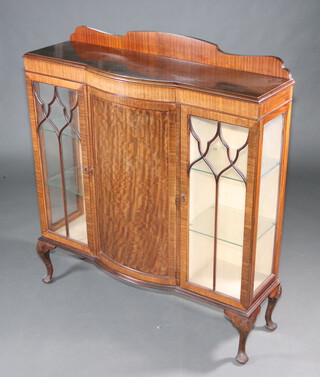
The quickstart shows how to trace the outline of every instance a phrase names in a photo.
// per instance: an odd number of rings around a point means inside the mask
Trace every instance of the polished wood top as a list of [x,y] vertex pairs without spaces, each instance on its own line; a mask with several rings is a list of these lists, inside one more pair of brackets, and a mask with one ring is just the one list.
[[92,44],[107,47],[122,49],[154,55],[190,61],[196,63],[208,64],[214,66],[267,75],[277,77],[291,79],[291,72],[284,66],[284,62],[280,58],[272,56],[245,56],[232,54],[223,52],[217,44],[195,38],[175,34],[159,32],[145,31],[132,31],[128,32],[124,35],[114,35],[84,26],[78,26],[70,36],[70,40],[79,42]]
[[61,60],[66,64],[78,64],[97,69],[110,75],[114,75],[129,79],[170,85],[195,89],[206,92],[222,94],[234,97],[240,97],[257,101],[261,100],[272,93],[290,85],[291,80],[241,71],[204,64],[131,51],[72,41],[68,41],[30,52],[26,56],[35,56],[47,59]]

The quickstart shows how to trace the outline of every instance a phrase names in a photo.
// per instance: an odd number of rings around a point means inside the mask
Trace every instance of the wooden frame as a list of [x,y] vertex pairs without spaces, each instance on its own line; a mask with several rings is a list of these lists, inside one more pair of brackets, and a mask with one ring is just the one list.
[[[282,114],[284,115],[283,128],[283,135],[281,155],[280,166],[279,189],[279,195],[277,209],[275,237],[274,255],[273,259],[272,274],[268,280],[258,288],[256,292],[253,292],[253,286],[251,286],[251,290],[253,293],[253,298],[251,302],[257,298],[264,290],[267,286],[277,279],[279,270],[280,252],[283,219],[285,198],[285,187],[287,171],[288,155],[289,146],[290,126],[291,109],[292,105],[291,101],[279,107],[260,120],[260,135],[263,135],[263,129],[266,124],[273,119]],[[254,272],[254,268],[255,256],[252,261],[252,275]],[[262,151],[261,149],[259,159],[261,162],[261,155]],[[261,144],[263,140],[263,136],[261,136]]]
[[[47,188],[44,183],[47,176],[46,163],[44,154],[40,147],[37,129],[37,114],[36,105],[32,89],[33,82],[55,85],[78,91],[79,95],[79,103],[80,131],[83,139],[82,146],[82,161],[85,167],[88,163],[87,150],[87,139],[86,134],[88,133],[87,128],[87,105],[85,93],[82,85],[77,83],[69,82],[62,80],[56,80],[46,76],[39,75],[35,75],[31,73],[26,73],[28,95],[30,114],[30,119],[33,144],[38,196],[42,234],[49,239],[56,241],[61,241],[61,237],[68,246],[75,246],[86,252],[91,254],[93,249],[92,234],[93,232],[89,230],[91,226],[90,222],[87,223],[89,239],[88,240],[88,246],[76,242],[54,233],[54,231],[64,224],[60,223],[50,226],[49,222],[51,218],[50,201]],[[89,176],[83,175],[85,191],[84,199],[86,203],[86,207],[90,212],[91,202],[89,193],[90,191],[90,185]],[[70,220],[78,216],[78,213],[69,214]],[[49,230],[51,227],[52,231]]]
[[[49,255],[51,249],[58,247],[91,259],[108,271],[132,283],[173,291],[221,307],[239,331],[240,338],[237,361],[244,364],[248,359],[245,350],[246,338],[253,327],[262,302],[269,296],[266,320],[268,330],[277,328],[270,316],[281,293],[281,284],[278,277],[288,153],[291,106],[294,81],[280,58],[239,56],[223,53],[217,45],[191,38],[170,34],[150,32],[130,32],[123,36],[115,36],[84,27],[78,27],[67,42],[59,44],[59,48],[49,47],[24,55],[41,225],[41,236],[38,242],[37,249],[47,268],[46,284],[52,280],[53,270]],[[212,291],[188,282],[188,223],[189,179],[186,174],[189,163],[189,140],[188,119],[192,116],[201,117],[248,128],[248,150],[244,234],[240,299]],[[49,197],[45,190],[46,164],[45,157],[41,152],[36,128],[38,116],[32,90],[32,81],[78,90],[84,189],[88,246],[50,231]],[[145,228],[162,201],[169,203],[160,214],[168,224],[166,233],[162,234],[149,223],[160,246],[145,256],[155,260],[163,246],[162,264],[146,266],[143,261],[143,243],[139,238],[138,225],[128,225],[130,236],[140,251],[127,260],[119,235],[116,250],[112,249],[113,242],[104,238],[111,224],[110,217],[106,228],[101,219],[109,216],[103,212],[115,210],[105,202],[103,195],[115,195],[115,189],[106,190],[105,171],[101,161],[113,155],[101,148],[100,136],[111,134],[118,128],[124,130],[119,139],[109,140],[106,148],[121,156],[124,146],[130,149],[131,135],[125,130],[138,125],[132,119],[138,119],[142,138],[135,146],[139,152],[136,166],[143,171],[140,159],[146,152],[145,166],[153,173],[158,172],[162,178],[158,185],[141,187],[141,192],[151,201],[153,191],[155,200],[139,217]],[[285,113],[275,240],[272,274],[254,291],[255,260],[257,239],[260,181],[264,125],[279,115]],[[141,171],[124,172],[124,178],[137,184],[144,176]],[[139,206],[135,204],[125,216],[136,216]],[[75,158],[80,159],[79,150],[73,148]],[[123,209],[126,198],[116,204]],[[114,174],[123,186],[121,174]],[[128,198],[135,199],[128,191],[124,190]],[[152,139],[155,147],[145,144]],[[167,194],[157,196],[157,189]],[[114,112],[114,117],[110,119],[108,111]],[[122,219],[123,234],[127,231]]]
[[[181,268],[181,286],[184,288],[230,305],[242,310],[245,310],[249,308],[246,297],[249,291],[246,287],[246,283],[251,275],[249,273],[251,258],[250,252],[252,249],[251,245],[254,241],[254,233],[251,228],[255,225],[250,212],[253,209],[252,198],[255,191],[254,184],[256,164],[255,147],[257,144],[258,122],[244,118],[240,118],[214,111],[186,106],[182,106],[181,117],[181,168],[180,172],[181,182],[181,186],[180,190],[181,194],[186,197],[186,201],[181,205],[181,221],[180,242],[181,248],[180,252],[181,258],[184,261]],[[191,115],[223,122],[238,125],[249,129],[249,138],[248,149],[249,153],[248,162],[248,176],[246,200],[246,213],[245,217],[246,221],[245,228],[244,239],[242,271],[242,291],[240,301],[231,298],[219,293],[211,292],[204,288],[197,286],[188,284],[186,275],[188,270],[187,261],[188,239],[188,200],[189,196],[188,181],[186,173],[189,162],[189,150],[187,149],[189,145],[189,132],[187,126],[187,117]]]

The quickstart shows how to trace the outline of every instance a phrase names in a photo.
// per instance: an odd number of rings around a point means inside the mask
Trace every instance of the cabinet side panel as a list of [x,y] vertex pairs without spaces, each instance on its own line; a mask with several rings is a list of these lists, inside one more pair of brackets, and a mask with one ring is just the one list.
[[43,182],[43,177],[44,173],[42,169],[41,162],[41,156],[40,149],[39,140],[36,129],[37,125],[37,117],[32,85],[32,80],[26,75],[26,83],[28,99],[30,119],[31,131],[33,145],[34,161],[35,171],[37,186],[37,190],[39,207],[39,211],[41,227],[41,231],[42,233],[46,231],[48,227],[47,222],[47,211],[45,203],[45,192]]
[[161,276],[169,276],[169,125],[169,112],[165,111],[138,108],[108,101],[91,95],[91,105],[94,128],[97,193],[97,203],[99,210],[99,234],[102,253],[116,263],[141,272]]
[[275,252],[273,272],[276,276],[278,275],[279,267],[280,252],[282,232],[282,226],[284,214],[284,207],[286,187],[287,168],[288,160],[290,133],[291,111],[292,103],[289,103],[287,107],[284,111],[285,116],[284,123],[283,146],[282,155],[282,159],[281,164],[282,168],[280,177],[279,196],[279,202],[277,218],[278,220],[278,226],[276,231],[275,246]]

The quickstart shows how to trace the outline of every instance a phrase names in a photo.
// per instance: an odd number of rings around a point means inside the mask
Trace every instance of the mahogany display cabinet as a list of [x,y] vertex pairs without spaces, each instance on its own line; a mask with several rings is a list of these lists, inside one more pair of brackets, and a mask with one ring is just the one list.
[[222,308],[239,331],[240,339],[236,361],[244,364],[248,359],[245,349],[246,339],[254,324],[263,302],[267,297],[266,326],[271,331],[277,327],[270,317],[282,290],[278,275],[288,153],[290,116],[294,81],[280,59],[275,57],[240,56],[223,53],[215,44],[183,36],[153,32],[130,32],[123,36],[115,36],[85,27],[78,27],[68,41],[24,54],[42,234],[37,243],[37,250],[48,270],[43,282],[52,282],[53,269],[49,254],[52,249],[58,247],[92,260],[108,271],[130,282],[155,288],[167,289]]

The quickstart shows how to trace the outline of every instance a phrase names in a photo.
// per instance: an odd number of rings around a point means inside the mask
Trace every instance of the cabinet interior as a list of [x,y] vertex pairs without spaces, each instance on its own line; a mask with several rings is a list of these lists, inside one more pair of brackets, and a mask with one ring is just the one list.
[[[189,282],[240,300],[243,253],[243,245],[246,198],[246,178],[248,149],[246,145],[249,129],[244,127],[222,123],[212,120],[191,116],[189,121],[190,127],[190,139],[189,212]],[[254,287],[255,290],[269,277],[272,272],[273,255],[275,232],[281,149],[282,115],[265,126],[265,133],[261,173],[261,185],[256,247],[256,256]]]

